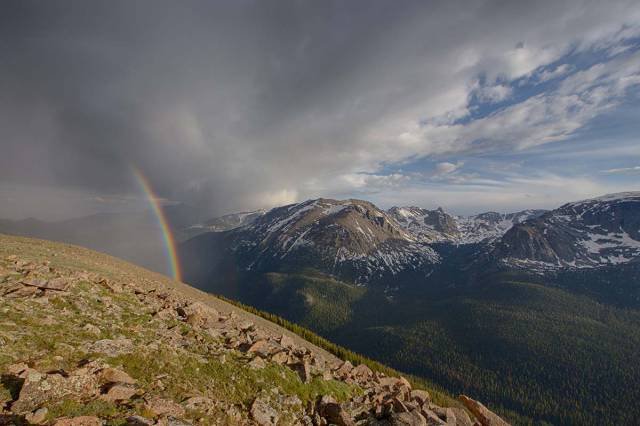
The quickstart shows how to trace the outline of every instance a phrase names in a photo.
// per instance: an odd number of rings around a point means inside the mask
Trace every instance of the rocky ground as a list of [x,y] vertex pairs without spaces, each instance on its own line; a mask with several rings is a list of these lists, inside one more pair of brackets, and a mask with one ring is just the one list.
[[505,425],[504,421],[474,400],[461,396],[461,405],[447,408],[435,405],[427,391],[414,389],[407,380],[372,371],[365,365],[352,366],[274,324],[185,285],[118,260],[74,246],[0,235],[0,424],[50,424],[62,426],[125,425],[325,425]]

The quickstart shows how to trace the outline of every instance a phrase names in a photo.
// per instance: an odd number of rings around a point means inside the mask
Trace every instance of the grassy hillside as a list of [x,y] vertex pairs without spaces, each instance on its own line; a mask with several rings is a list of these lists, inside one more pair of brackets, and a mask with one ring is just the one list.
[[[334,416],[361,420],[360,425],[393,420],[401,408],[418,416],[438,416],[443,422],[470,417],[460,404],[416,377],[411,383],[397,377],[400,373],[326,340],[308,330],[273,315],[232,304],[172,280],[111,257],[74,246],[38,240],[0,235],[0,424],[107,425],[142,424],[227,424],[284,425],[328,421]],[[321,308],[313,315],[318,319],[330,312]],[[415,389],[429,389],[427,397]],[[354,301],[361,291],[357,289],[352,294]],[[342,294],[334,289],[332,298]],[[344,359],[361,366],[355,368]]]

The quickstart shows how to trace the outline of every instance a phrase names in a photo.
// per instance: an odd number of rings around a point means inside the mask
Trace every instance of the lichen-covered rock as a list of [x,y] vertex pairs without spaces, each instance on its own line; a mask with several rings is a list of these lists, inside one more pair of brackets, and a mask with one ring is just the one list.
[[256,398],[253,402],[250,409],[250,413],[252,418],[258,425],[263,426],[275,426],[278,422],[279,418],[279,414],[274,408],[270,406],[268,402],[261,398]]
[[22,373],[26,377],[21,389],[18,400],[12,404],[11,409],[14,413],[23,414],[30,412],[38,408],[46,402],[59,400],[66,398],[88,399],[97,394],[98,390],[98,380],[94,375],[88,374],[77,375],[66,377],[60,374],[44,374],[32,369]]

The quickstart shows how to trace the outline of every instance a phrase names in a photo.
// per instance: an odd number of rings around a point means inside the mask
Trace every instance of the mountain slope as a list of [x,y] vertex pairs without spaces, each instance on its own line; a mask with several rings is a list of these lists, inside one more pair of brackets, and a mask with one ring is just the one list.
[[[67,245],[0,235],[0,388],[0,424],[52,424],[63,426],[114,424],[146,425],[233,424],[251,425],[328,424],[415,424],[439,424],[472,425],[471,418],[459,405],[445,409],[434,404],[428,392],[414,389],[406,380],[371,371],[365,364],[354,367],[281,327],[188,286],[102,254]],[[482,424],[505,424],[478,402],[464,398],[462,402],[481,418],[492,417],[492,423],[482,420]]]
[[640,262],[640,192],[626,192],[566,204],[535,219],[526,221],[515,226],[506,233],[496,248],[495,255],[508,265],[530,269],[545,270],[563,268],[597,268],[607,266]]

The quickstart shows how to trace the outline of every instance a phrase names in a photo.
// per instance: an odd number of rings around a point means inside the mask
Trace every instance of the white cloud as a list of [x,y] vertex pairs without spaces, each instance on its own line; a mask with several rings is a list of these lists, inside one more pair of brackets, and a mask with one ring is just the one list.
[[496,85],[492,86],[488,86],[480,88],[476,91],[476,95],[480,101],[485,102],[494,103],[502,101],[509,98],[512,94],[512,90],[509,86],[503,85]]
[[561,64],[556,67],[552,70],[545,69],[540,71],[541,72],[536,73],[535,77],[539,82],[543,82],[563,76],[570,72],[574,68],[568,64]]
[[640,166],[633,166],[635,167],[615,168],[601,171],[603,172],[601,173],[610,174],[640,174]]
[[434,173],[437,177],[438,176],[444,175],[452,173],[461,168],[465,164],[460,161],[454,164],[450,162],[441,162],[436,165]]
[[459,124],[415,124],[402,133],[403,138],[412,140],[412,144],[421,155],[438,154],[463,153],[482,151],[523,149],[567,139],[597,116],[613,108],[624,98],[629,88],[640,84],[640,55],[632,55],[627,57],[597,64],[583,71],[577,72],[563,80],[557,89],[531,97],[523,101],[500,110],[486,117]]

